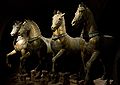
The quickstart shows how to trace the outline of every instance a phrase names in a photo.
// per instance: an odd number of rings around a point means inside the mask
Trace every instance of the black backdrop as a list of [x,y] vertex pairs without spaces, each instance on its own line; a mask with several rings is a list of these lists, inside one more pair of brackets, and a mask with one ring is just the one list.
[[[74,14],[77,8],[79,3],[82,1],[92,10],[98,27],[98,29],[101,33],[113,35],[113,36],[118,37],[119,31],[118,32],[119,28],[119,8],[118,10],[119,6],[118,3],[112,0],[100,0],[102,1],[94,0],[69,0],[71,1],[63,0],[45,0],[41,1],[33,0],[5,0],[2,2],[1,0],[0,7],[0,39],[1,43],[3,40],[2,40],[3,38],[9,40],[10,35],[9,34],[12,28],[11,29],[14,20],[22,20],[26,18],[28,18],[34,20],[39,26],[41,30],[43,35],[47,37],[50,37],[52,33],[50,29],[51,21],[53,14],[52,14],[54,9],[59,10],[66,13],[65,17],[67,29],[67,32],[72,36],[79,36],[79,34],[80,30],[78,29],[76,30],[72,29],[71,24],[70,24],[74,16]],[[4,44],[6,43],[6,48],[8,43],[9,42],[3,42]]]
[[[79,29],[72,29],[71,24],[70,24],[78,5],[81,1],[81,0],[39,0],[40,1],[34,0],[3,0],[5,1],[0,1],[0,59],[2,69],[6,69],[4,66],[4,57],[3,57],[8,51],[12,49],[12,43],[13,39],[9,36],[11,35],[9,34],[12,28],[12,23],[13,25],[14,20],[22,20],[26,18],[28,18],[34,20],[39,26],[41,30],[43,36],[47,37],[51,37],[52,33],[50,29],[51,23],[51,21],[53,14],[54,9],[62,10],[61,11],[66,13],[65,16],[67,30],[68,34],[69,34],[74,37],[75,36],[79,36]],[[93,11],[98,28],[99,31],[104,34],[109,34],[113,36],[118,40],[119,40],[119,3],[113,0],[82,0],[89,8]],[[2,73],[1,71],[0,73]]]

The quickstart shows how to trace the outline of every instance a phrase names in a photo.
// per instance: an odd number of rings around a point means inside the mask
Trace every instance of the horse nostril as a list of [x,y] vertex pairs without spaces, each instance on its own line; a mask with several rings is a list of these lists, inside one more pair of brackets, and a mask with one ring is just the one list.
[[73,27],[75,25],[75,21],[74,21],[71,23]]
[[21,35],[19,31],[18,33],[19,37]]
[[54,27],[51,26],[51,30],[54,31]]
[[53,29],[52,25],[51,28],[52,29]]
[[14,36],[14,34],[12,33],[9,34],[12,36]]
[[73,21],[72,24],[75,24],[75,21]]

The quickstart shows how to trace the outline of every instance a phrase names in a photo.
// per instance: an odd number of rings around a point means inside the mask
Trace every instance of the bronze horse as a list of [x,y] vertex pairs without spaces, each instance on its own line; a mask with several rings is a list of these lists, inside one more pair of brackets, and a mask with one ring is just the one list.
[[[84,38],[87,43],[86,46],[86,52],[84,53],[84,57],[82,57],[84,61],[87,56],[91,57],[84,63],[86,67],[86,72],[87,70],[85,80],[85,85],[92,85],[92,80],[90,76],[90,72],[91,68],[92,67],[94,62],[99,58],[101,59],[103,63],[110,60],[104,60],[105,58],[107,59],[111,56],[112,59],[114,56],[114,50],[113,52],[114,46],[114,38],[112,36],[106,35],[101,35],[98,31],[94,18],[92,11],[84,4],[82,3],[80,4],[79,5],[75,14],[75,16],[72,21],[72,23],[71,21],[72,26],[80,26],[78,25],[83,24],[83,27],[80,37]],[[105,68],[104,66],[105,70],[104,68],[105,72],[104,75],[106,75],[110,77],[110,71],[112,66],[111,62],[107,62],[111,65],[105,64],[104,63]],[[110,53],[112,54],[109,54]]]
[[[20,51],[22,56],[20,58],[20,63],[21,61],[20,66],[20,71],[21,71],[25,73],[26,72],[25,67],[25,63],[26,59],[30,56],[32,56],[34,55],[34,56],[36,58],[36,56],[37,54],[38,58],[37,56],[38,59],[39,58],[38,60],[39,64],[35,69],[38,69],[38,66],[42,67],[40,68],[42,69],[46,69],[44,60],[46,57],[47,47],[45,42],[41,39],[40,38],[41,34],[41,30],[40,32],[38,25],[37,27],[37,24],[32,23],[26,24],[22,22],[17,21],[13,26],[13,28],[10,34],[12,35],[10,36],[15,36],[15,38],[13,42],[14,50],[7,54],[7,57],[16,53],[19,51]],[[33,30],[30,30],[30,35],[28,31],[28,36],[26,33],[20,34],[19,33],[21,29],[25,28],[25,27]],[[29,37],[29,35],[32,36],[32,40],[31,37]],[[16,38],[17,36],[17,40]]]
[[7,54],[7,57],[11,55],[16,54],[17,51],[20,51],[22,55],[22,58],[25,54],[25,53],[29,54],[29,52],[25,52],[26,50],[25,49],[27,48],[27,44],[28,42],[26,38],[27,37],[25,37],[18,35],[17,34],[17,33],[19,29],[18,30],[19,26],[23,23],[22,22],[16,21],[14,25],[13,24],[13,28],[10,34],[12,36],[14,36],[13,47],[14,45],[14,50]]
[[[22,36],[22,37],[26,38],[27,42],[28,40],[27,46],[28,46],[27,48],[29,52],[30,50],[30,53],[34,53],[32,52],[36,53],[36,50],[39,49],[40,49],[40,54],[44,54],[44,56],[40,55],[42,56],[37,55],[42,58],[43,56],[43,58],[47,58],[48,61],[43,62],[43,63],[48,65],[44,67],[46,69],[50,71],[51,71],[51,57],[52,57],[62,48],[61,46],[61,42],[60,44],[59,40],[54,41],[53,38],[55,35],[54,33],[54,36],[51,38],[47,38],[41,35],[41,32],[38,26],[34,21],[30,20],[25,20],[21,25],[17,26],[18,27],[14,29],[16,30],[17,28],[18,30],[17,34]],[[12,35],[14,33],[13,31]],[[40,48],[43,47],[42,49]],[[42,61],[41,59],[40,62]],[[42,69],[44,68],[39,68]],[[45,44],[45,48],[44,46]]]
[[[53,32],[54,33],[56,33],[56,38],[59,39],[62,45],[62,49],[60,50],[56,56],[54,56],[52,60],[53,64],[53,72],[54,70],[54,65],[56,60],[60,57],[62,57],[60,56],[64,54],[63,53],[71,54],[74,59],[78,59],[77,58],[76,56],[79,55],[79,58],[82,58],[80,57],[83,53],[83,50],[86,43],[84,39],[79,37],[74,38],[67,34],[66,29],[64,15],[66,13],[63,13],[58,10],[53,16],[52,18],[52,22],[51,29]],[[72,62],[70,63],[74,65],[74,61],[70,61]],[[81,69],[80,68],[82,67],[79,66],[80,71]],[[69,59],[71,57],[68,57],[68,61]],[[80,61],[82,60],[78,61],[78,62],[82,62]],[[75,52],[75,55],[74,54]]]

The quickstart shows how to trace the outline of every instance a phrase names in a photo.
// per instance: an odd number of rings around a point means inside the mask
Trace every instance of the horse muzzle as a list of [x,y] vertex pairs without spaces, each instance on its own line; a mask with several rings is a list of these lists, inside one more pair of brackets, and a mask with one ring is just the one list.
[[14,36],[16,34],[14,33],[10,33],[11,36]]
[[56,28],[51,26],[51,29],[54,33],[56,29],[54,29]]

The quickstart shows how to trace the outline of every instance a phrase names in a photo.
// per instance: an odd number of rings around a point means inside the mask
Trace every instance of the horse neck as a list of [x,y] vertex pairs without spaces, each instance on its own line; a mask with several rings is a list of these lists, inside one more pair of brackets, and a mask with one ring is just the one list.
[[[60,27],[58,29],[58,33],[61,37],[59,39],[60,40],[62,44],[66,44],[68,40],[70,37],[67,33],[66,31],[65,20],[64,20]],[[61,36],[61,35],[62,35],[63,36]]]
[[31,24],[31,26],[29,34],[29,38],[33,38],[41,36],[41,33],[39,27],[33,24]]
[[97,32],[97,28],[93,14],[90,9],[87,9],[87,15],[85,16],[87,16],[85,21],[86,21],[84,30],[87,30],[88,33],[92,33]]
[[62,35],[60,34],[65,34],[66,32],[66,30],[65,21],[63,17],[63,22],[62,23],[58,29],[59,34]]

